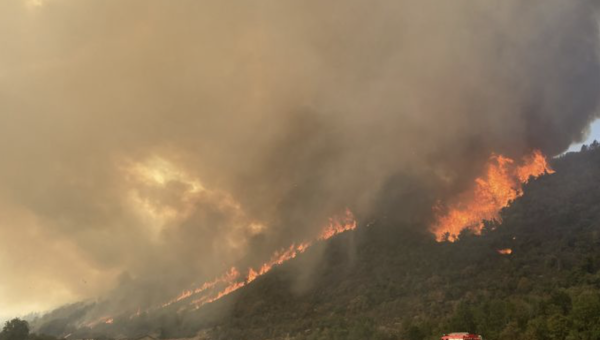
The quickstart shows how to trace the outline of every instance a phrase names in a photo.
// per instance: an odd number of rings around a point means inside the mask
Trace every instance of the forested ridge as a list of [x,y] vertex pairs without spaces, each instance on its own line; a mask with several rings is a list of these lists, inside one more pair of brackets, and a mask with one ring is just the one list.
[[[177,313],[172,310],[159,315],[141,315],[138,319],[115,318],[114,323],[93,329],[69,329],[66,319],[44,323],[37,329],[43,333],[59,335],[73,332],[73,337],[118,337],[124,334],[130,337],[152,334],[162,338],[190,337],[198,334],[205,339],[324,339],[404,339],[408,340],[437,339],[444,333],[468,331],[483,335],[485,339],[519,340],[600,339],[600,147],[595,143],[578,153],[570,153],[551,161],[556,173],[531,180],[524,188],[524,195],[501,212],[502,222],[487,222],[481,236],[463,232],[457,242],[437,242],[423,225],[399,225],[382,215],[352,232],[347,232],[311,249],[304,254],[224,298],[191,313]],[[512,254],[499,254],[500,249],[512,249]]]
[[[335,239],[325,250],[324,263],[313,273],[317,278],[307,291],[299,293],[293,291],[294,275],[282,268],[231,297],[234,304],[225,320],[214,323],[211,334],[217,339],[404,339],[410,340],[438,339],[442,333],[461,331],[475,332],[490,340],[549,339],[600,339],[600,150],[595,142],[578,153],[570,153],[553,160],[552,165],[556,172],[531,181],[524,189],[524,195],[501,212],[502,223],[488,222],[481,236],[464,233],[456,243],[437,243],[431,237],[381,222]],[[511,255],[499,254],[498,249],[512,249]],[[354,242],[354,252],[347,251],[349,242]]]

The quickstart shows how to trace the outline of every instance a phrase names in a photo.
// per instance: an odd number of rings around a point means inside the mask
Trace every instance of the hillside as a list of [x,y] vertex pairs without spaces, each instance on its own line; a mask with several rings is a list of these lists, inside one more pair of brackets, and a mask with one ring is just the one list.
[[[502,211],[503,224],[488,223],[481,236],[464,233],[456,243],[437,243],[430,234],[422,232],[427,226],[397,225],[381,217],[369,225],[341,235],[317,247],[226,297],[193,313],[166,312],[160,315],[144,315],[133,321],[115,319],[114,324],[75,332],[81,335],[154,334],[166,338],[193,336],[198,332],[211,339],[439,339],[440,334],[456,331],[471,331],[481,334],[487,339],[600,339],[600,149],[594,147],[580,153],[571,153],[554,160],[552,166],[557,173],[533,180],[524,187],[524,195]],[[40,327],[48,333],[62,333],[64,328],[52,331],[51,324]],[[500,254],[501,249],[510,249],[512,254]]]
[[[595,148],[586,152],[569,154],[553,161],[555,174],[542,177],[526,186],[525,195],[502,212],[503,224],[490,223],[482,236],[464,234],[457,243],[436,243],[429,237],[381,222],[360,230],[357,235],[342,235],[326,249],[325,262],[317,269],[316,280],[308,291],[298,295],[290,290],[294,279],[283,268],[230,298],[234,301],[230,316],[218,324],[214,334],[217,339],[257,339],[290,337],[298,339],[434,339],[444,332],[468,330],[482,334],[488,339],[596,339],[600,336],[600,239],[600,151]],[[345,252],[347,242],[356,242],[356,253]],[[497,249],[512,249],[511,255],[499,254]]]

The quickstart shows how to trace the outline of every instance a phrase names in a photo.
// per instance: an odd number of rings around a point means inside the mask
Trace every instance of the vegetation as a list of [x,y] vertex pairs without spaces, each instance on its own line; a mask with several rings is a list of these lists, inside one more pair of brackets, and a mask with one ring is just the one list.
[[27,321],[16,318],[6,322],[0,334],[0,340],[56,340],[56,338],[52,336],[30,333],[29,325]]
[[[581,153],[570,153],[552,162],[556,173],[531,181],[525,188],[525,195],[502,212],[503,223],[487,222],[482,235],[474,235],[464,232],[456,243],[437,243],[428,235],[414,231],[423,229],[423,225],[399,227],[384,221],[336,239],[325,249],[324,260],[313,272],[315,278],[301,294],[290,289],[299,279],[293,270],[280,269],[231,297],[232,308],[225,320],[207,324],[216,339],[400,339],[414,340],[437,339],[444,333],[463,331],[475,332],[490,340],[517,340],[600,339],[600,147],[595,143],[584,148]],[[182,328],[196,324],[184,317],[179,321]],[[512,255],[501,255],[498,249],[512,248]],[[353,242],[355,247],[346,247]]]
[[[285,339],[308,340],[394,339],[411,340],[438,339],[442,333],[468,331],[482,334],[486,340],[600,340],[600,147],[595,143],[578,153],[570,153],[551,162],[556,173],[533,180],[524,187],[525,194],[501,212],[503,223],[487,222],[481,236],[464,232],[456,243],[436,242],[423,223],[396,222],[391,212],[375,216],[376,222],[335,238],[326,244],[316,245],[304,254],[228,296],[197,311],[186,313],[166,312],[156,315],[142,314],[138,319],[115,318],[114,323],[93,330],[68,328],[70,315],[47,323],[40,328],[57,335],[74,332],[73,339],[100,333],[107,336],[155,334],[163,338],[192,336],[200,331],[206,339]],[[513,254],[503,255],[497,250],[511,248]]]

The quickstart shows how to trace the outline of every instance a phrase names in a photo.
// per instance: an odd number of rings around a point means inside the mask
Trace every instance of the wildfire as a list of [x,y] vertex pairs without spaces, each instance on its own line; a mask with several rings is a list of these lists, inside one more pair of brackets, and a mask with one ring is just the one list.
[[276,252],[267,263],[264,263],[257,271],[250,267],[247,277],[247,282],[249,283],[253,281],[258,277],[265,274],[272,269],[274,265],[279,265],[295,257],[309,248],[312,243],[310,242],[306,242],[298,245],[292,244],[288,249],[284,249]]
[[508,255],[512,254],[512,249],[508,248],[504,249],[501,249],[497,250],[498,253],[502,255]]
[[200,293],[208,289],[212,288],[221,283],[228,283],[233,281],[238,278],[240,274],[234,266],[230,270],[220,277],[210,282],[206,282],[196,289],[183,291],[178,297],[162,305],[162,307],[165,307],[196,294]]
[[[343,215],[330,218],[329,222],[315,239],[297,244],[293,244],[287,248],[283,248],[275,252],[269,260],[256,269],[250,268],[247,274],[242,278],[239,271],[234,267],[229,270],[226,274],[212,281],[206,282],[199,287],[193,290],[187,290],[183,292],[176,298],[164,304],[163,308],[193,295],[203,294],[199,297],[191,302],[197,308],[215,301],[241,288],[270,271],[274,267],[294,258],[305,251],[317,241],[326,240],[336,235],[357,228],[357,223],[351,211],[347,209]],[[217,287],[224,287],[220,291],[214,292]]]
[[94,327],[98,325],[99,324],[113,324],[114,320],[112,317],[108,316],[104,316],[99,318],[98,318],[85,324],[86,327]]
[[345,214],[340,217],[333,217],[329,219],[329,226],[325,227],[319,236],[317,240],[325,240],[330,238],[335,235],[346,231],[356,229],[356,221],[351,211],[346,208]]
[[136,312],[136,313],[133,314],[129,316],[129,319],[133,319],[135,317],[139,317],[141,314],[141,309],[139,306]]
[[432,229],[438,241],[447,240],[453,242],[463,229],[467,228],[478,234],[482,231],[484,220],[500,220],[499,212],[512,201],[522,195],[522,187],[531,177],[536,178],[546,173],[554,173],[547,163],[546,158],[537,150],[530,155],[524,158],[521,165],[516,165],[514,160],[500,155],[492,155],[488,164],[485,176],[476,179],[474,192],[463,194],[464,199],[455,204],[451,205],[445,214],[438,217]]

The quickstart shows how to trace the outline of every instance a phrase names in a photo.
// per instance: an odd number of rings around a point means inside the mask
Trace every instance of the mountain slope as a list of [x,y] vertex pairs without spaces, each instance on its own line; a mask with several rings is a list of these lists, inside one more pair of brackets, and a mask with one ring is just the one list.
[[[524,195],[502,211],[503,224],[488,222],[481,236],[463,233],[456,243],[437,243],[424,225],[404,225],[388,221],[387,216],[376,216],[374,222],[314,247],[304,254],[224,298],[193,312],[177,313],[175,307],[153,315],[144,314],[132,320],[116,318],[112,324],[89,329],[74,330],[74,337],[156,334],[164,338],[187,337],[198,333],[210,339],[439,339],[440,334],[456,331],[470,331],[480,333],[487,339],[600,339],[600,222],[600,150],[596,147],[585,152],[568,154],[552,162],[556,173],[533,180],[524,187]],[[65,333],[68,326],[54,327],[47,323],[39,328],[53,334]],[[508,248],[512,254],[500,254]]]
[[[463,234],[457,243],[437,243],[428,235],[407,232],[413,228],[403,228],[382,222],[335,239],[325,251],[324,261],[314,272],[315,281],[304,291],[296,294],[292,289],[295,278],[293,272],[281,269],[231,297],[233,305],[224,321],[209,324],[216,339],[240,338],[257,339],[290,337],[300,339],[440,338],[439,333],[467,330],[482,333],[487,339],[591,339],[600,337],[600,327],[595,325],[600,315],[600,150],[595,148],[586,152],[569,154],[552,162],[556,173],[534,180],[526,186],[524,196],[502,212],[503,224],[489,223],[482,236]],[[512,249],[511,255],[499,254],[500,249]],[[355,248],[347,247],[353,241]]]

